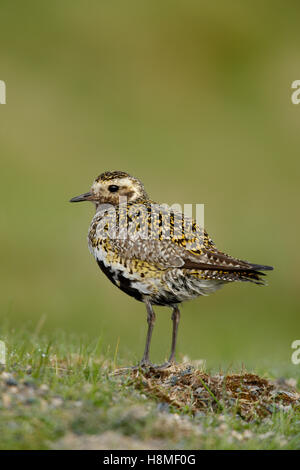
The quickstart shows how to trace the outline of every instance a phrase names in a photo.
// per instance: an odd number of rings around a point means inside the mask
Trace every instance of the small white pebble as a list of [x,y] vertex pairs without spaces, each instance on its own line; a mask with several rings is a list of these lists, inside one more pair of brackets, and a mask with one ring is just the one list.
[[240,433],[234,430],[233,430],[231,434],[233,438],[238,439],[236,440],[242,441],[243,439],[243,435]]

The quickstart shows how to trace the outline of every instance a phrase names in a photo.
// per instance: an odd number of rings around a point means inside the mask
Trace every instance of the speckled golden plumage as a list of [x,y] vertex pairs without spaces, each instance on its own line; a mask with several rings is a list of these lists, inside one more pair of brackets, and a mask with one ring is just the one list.
[[101,174],[94,182],[91,191],[71,200],[73,202],[88,200],[95,203],[96,213],[91,223],[88,236],[89,248],[101,269],[112,282],[123,291],[146,304],[149,324],[146,347],[142,364],[149,363],[149,347],[155,316],[152,305],[172,306],[173,331],[171,355],[169,361],[174,359],[179,312],[178,304],[201,295],[208,295],[227,283],[235,281],[248,281],[263,285],[261,270],[271,270],[269,266],[257,265],[234,258],[219,251],[206,232],[199,227],[194,220],[165,205],[154,203],[148,196],[142,183],[125,172],[116,171]]

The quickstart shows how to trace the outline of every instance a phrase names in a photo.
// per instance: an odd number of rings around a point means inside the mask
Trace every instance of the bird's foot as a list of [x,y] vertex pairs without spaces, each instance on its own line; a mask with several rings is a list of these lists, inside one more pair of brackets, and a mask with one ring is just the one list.
[[127,373],[133,371],[144,370],[149,370],[155,368],[155,367],[150,361],[146,361],[142,360],[144,361],[140,361],[137,365],[124,367],[117,369],[114,371],[114,375],[118,375],[123,373]]
[[156,367],[150,361],[142,359],[136,366],[132,366],[131,369],[133,370],[144,369],[148,369]]
[[156,370],[163,370],[168,368],[175,364],[175,361],[173,360],[169,360],[160,365],[155,365],[157,364],[152,365],[152,368]]
[[173,360],[170,361],[170,360],[167,361],[162,364],[154,364],[149,361],[145,361],[143,360],[137,365],[132,367],[133,370],[141,369],[145,369],[160,370],[166,369],[170,367],[175,364],[175,361]]
[[120,369],[116,370],[114,374],[127,373],[125,372],[142,370],[147,371],[145,370],[156,372],[154,371],[159,371],[164,370],[177,363],[173,360],[169,360],[165,362],[162,364],[154,364],[149,361],[143,360],[137,364],[137,365],[129,367],[124,367]]

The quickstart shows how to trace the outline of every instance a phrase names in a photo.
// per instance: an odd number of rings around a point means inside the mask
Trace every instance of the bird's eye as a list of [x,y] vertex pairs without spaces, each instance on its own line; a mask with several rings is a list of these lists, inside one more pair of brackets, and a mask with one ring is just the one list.
[[108,188],[110,192],[117,192],[119,190],[119,186],[115,185],[110,185]]

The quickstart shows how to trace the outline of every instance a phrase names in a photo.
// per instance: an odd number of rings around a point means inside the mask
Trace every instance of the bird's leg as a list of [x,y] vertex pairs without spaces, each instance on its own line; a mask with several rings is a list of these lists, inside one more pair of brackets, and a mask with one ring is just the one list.
[[154,325],[155,321],[155,314],[153,310],[152,306],[149,300],[145,301],[147,312],[147,318],[148,328],[146,340],[146,344],[144,354],[142,359],[139,365],[142,366],[147,366],[151,365],[149,358],[150,344]]
[[174,306],[171,318],[173,323],[172,337],[172,341],[171,352],[168,362],[170,363],[174,362],[175,358],[176,341],[177,339],[178,327],[180,319],[180,312],[178,306]]
[[168,367],[173,363],[174,363],[175,358],[176,340],[177,340],[178,326],[180,318],[180,312],[178,306],[174,306],[171,318],[173,323],[172,336],[172,340],[171,351],[170,356],[167,362],[166,362],[161,365],[155,367],[158,369],[163,369]]

